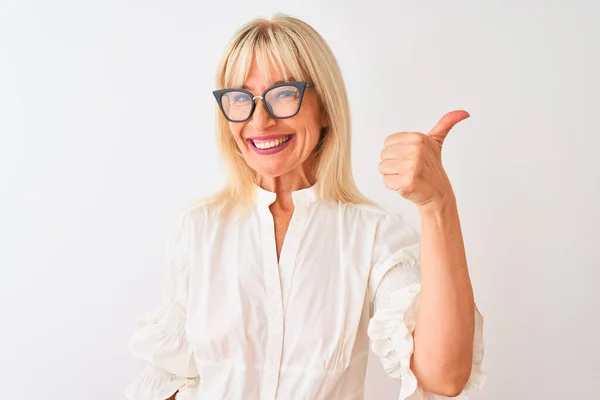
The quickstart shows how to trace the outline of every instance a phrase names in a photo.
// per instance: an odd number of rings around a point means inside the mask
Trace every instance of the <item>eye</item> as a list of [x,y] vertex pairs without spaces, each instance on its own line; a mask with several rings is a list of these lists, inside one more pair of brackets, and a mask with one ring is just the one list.
[[299,98],[299,92],[297,88],[293,86],[283,86],[272,89],[268,92],[265,99],[269,102],[282,102],[289,103],[287,102],[297,101]]
[[298,94],[296,90],[292,89],[285,89],[280,91],[279,91],[276,96],[278,98],[292,98],[296,96]]
[[231,92],[229,96],[231,102],[234,103],[242,103],[251,102],[252,98],[246,93],[240,92]]

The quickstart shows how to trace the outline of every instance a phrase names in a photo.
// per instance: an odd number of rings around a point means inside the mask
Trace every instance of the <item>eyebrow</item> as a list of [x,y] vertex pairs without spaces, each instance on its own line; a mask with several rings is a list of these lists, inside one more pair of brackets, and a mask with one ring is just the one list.
[[[276,85],[284,83],[294,81],[292,80],[280,80],[273,83],[273,84],[267,87],[268,88],[273,87],[271,86],[276,86]],[[246,90],[251,91],[249,87],[245,84],[240,88]]]

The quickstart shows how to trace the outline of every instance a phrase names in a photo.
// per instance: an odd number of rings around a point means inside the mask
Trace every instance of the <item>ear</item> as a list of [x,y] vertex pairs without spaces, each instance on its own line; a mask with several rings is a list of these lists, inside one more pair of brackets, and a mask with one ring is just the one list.
[[320,131],[320,140],[318,141],[323,141],[328,132],[328,128],[327,126],[323,126]]
[[328,128],[326,127],[322,127],[320,131],[320,134],[319,139],[315,148],[315,150],[318,154],[321,151],[324,144],[324,142],[328,132]]
[[324,105],[321,100],[320,102],[319,100],[319,106],[321,118],[320,116],[320,123],[323,129],[324,128],[328,128],[330,124],[329,123],[328,113],[327,113]]

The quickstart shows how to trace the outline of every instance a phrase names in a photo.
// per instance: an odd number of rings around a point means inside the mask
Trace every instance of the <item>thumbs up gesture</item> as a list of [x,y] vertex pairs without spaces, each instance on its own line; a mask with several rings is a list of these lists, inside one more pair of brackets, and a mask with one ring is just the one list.
[[453,198],[453,191],[449,180],[442,165],[441,156],[442,145],[451,129],[459,122],[469,117],[467,111],[453,111],[444,115],[438,123],[426,134],[415,132],[400,132],[392,134],[385,139],[379,170],[383,177],[384,184],[390,189],[395,191],[408,200],[420,207],[432,205]]

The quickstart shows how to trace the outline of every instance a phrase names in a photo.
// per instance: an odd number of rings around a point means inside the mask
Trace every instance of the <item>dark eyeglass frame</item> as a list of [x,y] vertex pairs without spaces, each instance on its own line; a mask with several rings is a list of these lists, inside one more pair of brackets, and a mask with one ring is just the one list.
[[[286,119],[291,118],[297,115],[301,109],[304,93],[306,88],[315,88],[315,85],[307,82],[302,81],[294,82],[287,82],[278,84],[268,88],[260,95],[256,96],[252,93],[243,89],[233,89],[233,88],[214,90],[213,94],[223,115],[228,121],[236,123],[248,121],[252,116],[256,108],[256,99],[260,98],[266,111],[275,119]],[[298,110],[292,115],[284,117],[281,117],[274,115],[269,105],[265,100],[265,96],[270,90],[285,86],[292,86],[298,89],[299,95]],[[233,120],[228,117],[224,109],[222,102],[223,95],[230,92],[242,92],[248,94],[253,100],[251,109],[247,118],[242,120]]]

